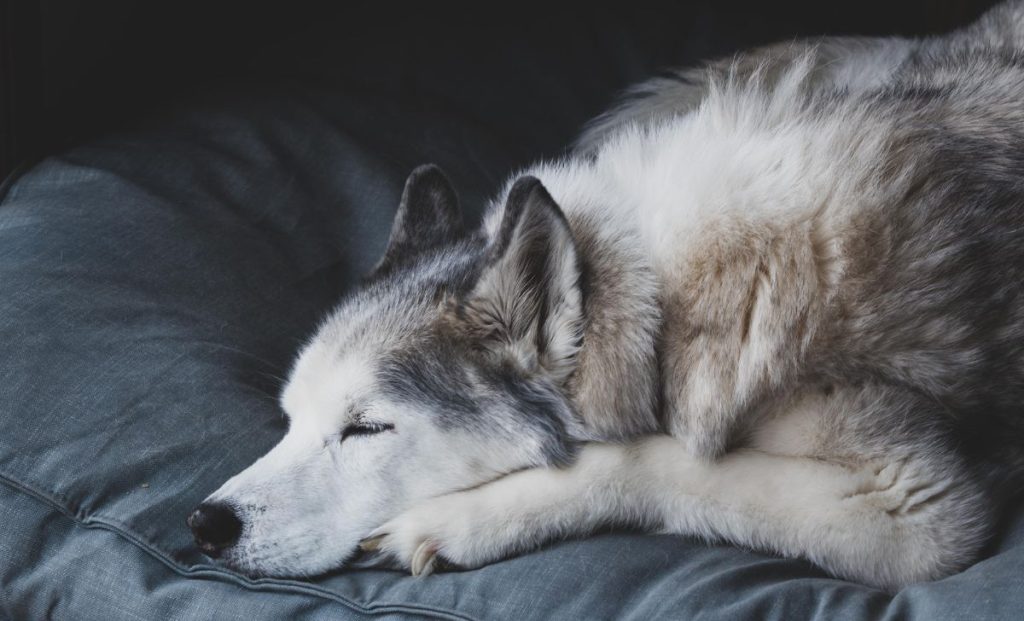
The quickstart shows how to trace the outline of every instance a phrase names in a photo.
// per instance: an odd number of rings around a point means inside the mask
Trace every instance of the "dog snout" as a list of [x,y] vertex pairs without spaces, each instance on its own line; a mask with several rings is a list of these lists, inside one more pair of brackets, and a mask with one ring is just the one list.
[[196,544],[207,555],[214,558],[218,557],[222,551],[236,543],[241,533],[243,524],[232,508],[228,504],[216,502],[210,503],[204,502],[198,506],[187,519],[187,523],[193,534]]

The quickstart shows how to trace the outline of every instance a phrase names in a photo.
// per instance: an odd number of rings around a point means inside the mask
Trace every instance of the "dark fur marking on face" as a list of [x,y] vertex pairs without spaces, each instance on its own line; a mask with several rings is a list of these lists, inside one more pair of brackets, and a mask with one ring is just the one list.
[[567,465],[574,459],[577,449],[567,429],[567,419],[574,415],[568,402],[556,388],[534,378],[527,378],[507,363],[494,364],[480,361],[471,351],[460,351],[456,343],[445,343],[440,336],[438,340],[388,354],[378,372],[384,393],[413,407],[419,407],[424,415],[435,417],[440,427],[492,432],[496,429],[522,429],[525,436],[539,438],[546,464]]
[[426,351],[425,344],[389,354],[383,362],[379,375],[386,393],[412,405],[422,405],[424,410],[438,416],[438,422],[445,427],[460,427],[480,418],[480,409],[474,397],[476,390],[454,347],[440,342]]
[[522,414],[522,423],[537,431],[543,439],[543,452],[550,465],[565,466],[573,462],[581,445],[572,439],[567,427],[567,421],[576,416],[566,398],[556,389],[545,382],[530,381],[523,377],[508,364],[494,369],[483,378],[498,394],[505,395],[511,410]]

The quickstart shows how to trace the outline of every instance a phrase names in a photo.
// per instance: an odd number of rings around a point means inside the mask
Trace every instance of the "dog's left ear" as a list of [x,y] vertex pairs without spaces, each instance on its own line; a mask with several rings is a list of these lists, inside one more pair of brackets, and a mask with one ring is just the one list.
[[427,164],[416,168],[408,177],[392,227],[387,247],[382,258],[374,269],[376,273],[385,272],[400,261],[405,260],[427,249],[457,240],[464,233],[462,216],[455,190],[446,176],[437,165]]
[[465,314],[475,325],[486,347],[503,349],[528,371],[543,370],[560,384],[575,370],[577,354],[582,344],[583,322],[583,305],[581,285],[581,267],[574,238],[562,211],[538,179],[529,176],[518,179],[509,192],[501,222],[490,244],[487,263],[477,283],[464,306]]

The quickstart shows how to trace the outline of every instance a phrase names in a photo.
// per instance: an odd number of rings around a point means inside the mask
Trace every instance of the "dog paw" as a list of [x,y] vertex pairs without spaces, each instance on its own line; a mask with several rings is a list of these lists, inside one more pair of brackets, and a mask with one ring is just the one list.
[[[389,533],[382,533],[378,530],[360,542],[361,551],[372,553],[378,553],[386,555],[398,563],[401,568],[409,572],[414,576],[425,576],[433,573],[438,563],[438,546],[436,542],[429,538],[419,540],[411,546],[402,545],[400,536],[396,536]],[[410,555],[409,550],[413,550]]]
[[359,544],[362,550],[389,558],[414,576],[426,576],[440,569],[453,568],[471,569],[501,558],[501,546],[497,545],[501,525],[493,523],[494,517],[467,499],[471,492],[462,492],[432,499],[413,507],[373,531]]
[[855,497],[873,507],[883,511],[894,517],[915,512],[932,500],[940,496],[946,489],[939,481],[935,481],[919,463],[907,458],[884,462],[880,462],[867,465],[859,473],[859,480],[855,490],[848,498]]

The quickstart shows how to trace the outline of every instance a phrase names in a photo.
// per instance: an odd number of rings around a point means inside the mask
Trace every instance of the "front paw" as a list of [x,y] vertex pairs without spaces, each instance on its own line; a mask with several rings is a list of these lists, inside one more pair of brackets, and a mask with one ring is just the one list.
[[462,492],[428,500],[413,507],[376,529],[359,544],[363,551],[377,553],[390,559],[415,576],[424,576],[447,566],[469,569],[481,566],[502,558],[502,549],[497,535],[504,530],[503,525],[494,523],[494,517],[472,503],[467,497],[471,492]]
[[361,566],[397,569],[409,572],[412,576],[425,576],[432,573],[441,566],[450,565],[446,562],[439,562],[437,554],[439,546],[431,536],[423,534],[394,535],[388,532],[382,532],[383,528],[398,528],[389,524],[385,527],[375,530],[367,537],[360,541],[359,546],[364,553],[374,554],[378,557],[371,557],[370,562]]

